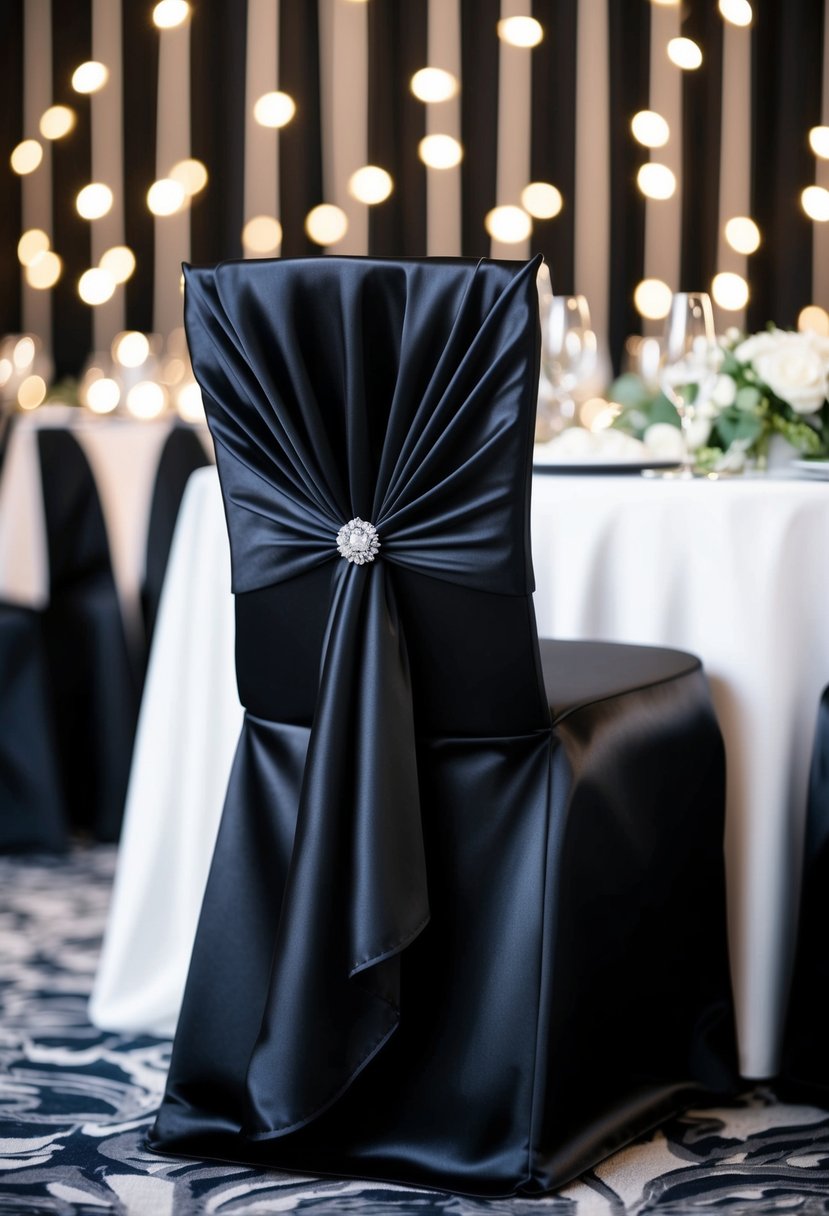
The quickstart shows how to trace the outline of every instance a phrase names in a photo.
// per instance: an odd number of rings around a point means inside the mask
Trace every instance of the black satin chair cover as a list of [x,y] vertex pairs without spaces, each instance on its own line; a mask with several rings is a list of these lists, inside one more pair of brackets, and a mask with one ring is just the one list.
[[829,690],[828,686],[823,692],[819,705],[811,764],[796,956],[784,1042],[780,1084],[785,1096],[807,1100],[829,1108],[829,934],[829,762]]
[[[701,1086],[729,1085],[733,1046],[724,935],[722,872],[723,749],[697,660],[665,651],[644,675],[636,648],[608,648],[624,656],[615,686],[590,681],[590,652],[570,651],[588,676],[550,713],[532,607],[529,500],[539,345],[535,262],[322,260],[226,263],[213,270],[186,269],[185,326],[216,449],[230,537],[237,620],[237,675],[245,715],[191,964],[164,1102],[148,1143],[158,1151],[261,1162],[282,1168],[397,1179],[476,1194],[535,1193],[559,1185],[668,1113]],[[338,555],[337,532],[354,517],[373,523],[380,537],[378,559],[360,566]],[[565,650],[544,648],[548,660],[563,670]],[[668,780],[649,748],[680,771]],[[661,955],[672,917],[675,954]],[[711,934],[701,959],[695,930]]]
[[175,424],[164,443],[156,474],[152,496],[146,544],[145,571],[142,589],[142,606],[147,643],[151,643],[176,522],[187,481],[193,472],[210,462],[201,440],[190,426]]

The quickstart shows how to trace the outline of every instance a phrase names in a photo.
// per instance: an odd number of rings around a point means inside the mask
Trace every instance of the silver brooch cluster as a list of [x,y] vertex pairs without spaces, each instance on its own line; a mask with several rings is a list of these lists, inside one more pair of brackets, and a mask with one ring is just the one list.
[[380,549],[380,540],[374,525],[357,517],[351,520],[341,527],[337,535],[337,547],[341,556],[347,560],[356,564],[361,565],[374,561]]

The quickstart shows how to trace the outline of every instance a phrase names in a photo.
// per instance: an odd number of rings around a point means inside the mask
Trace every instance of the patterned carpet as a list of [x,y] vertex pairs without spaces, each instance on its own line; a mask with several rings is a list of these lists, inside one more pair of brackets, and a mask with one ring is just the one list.
[[479,1201],[379,1184],[315,1180],[242,1167],[163,1159],[145,1152],[142,1140],[162,1090],[170,1043],[152,1038],[126,1038],[99,1032],[86,1021],[86,1002],[94,973],[114,861],[112,848],[77,851],[69,860],[0,860],[0,1216],[27,1214],[158,1216],[251,1216],[281,1212],[465,1216],[610,1216],[726,1212],[733,1216],[766,1212],[829,1213],[829,1113],[812,1108],[778,1104],[768,1092],[756,1091],[731,1108],[693,1112],[617,1155],[555,1196],[537,1200]]

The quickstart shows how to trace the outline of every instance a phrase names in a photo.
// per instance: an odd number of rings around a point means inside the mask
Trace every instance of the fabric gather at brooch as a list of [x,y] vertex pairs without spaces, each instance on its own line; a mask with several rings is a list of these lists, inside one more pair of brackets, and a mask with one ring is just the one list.
[[374,525],[357,517],[351,520],[340,529],[337,535],[337,547],[341,556],[349,561],[359,565],[374,561],[380,548],[380,541]]

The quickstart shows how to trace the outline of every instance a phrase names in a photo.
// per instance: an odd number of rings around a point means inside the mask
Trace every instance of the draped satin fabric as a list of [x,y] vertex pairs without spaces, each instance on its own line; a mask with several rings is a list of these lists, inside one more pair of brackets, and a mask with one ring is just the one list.
[[[723,1076],[720,1054],[698,1068],[688,1067],[689,1037],[698,1045],[729,1016],[720,949],[701,986],[675,975],[681,1032],[642,1035],[632,1015],[616,1019],[629,1041],[623,1050],[612,1024],[592,1072],[593,1045],[574,1022],[568,992],[584,987],[592,999],[626,952],[578,962],[579,925],[572,920],[563,866],[590,873],[593,844],[568,816],[572,792],[595,786],[595,775],[578,773],[580,750],[591,751],[593,730],[582,714],[560,738],[552,727],[532,606],[529,501],[539,339],[535,262],[323,258],[222,264],[213,270],[186,269],[185,317],[191,354],[215,444],[231,545],[239,692],[246,711],[192,957],[164,1101],[148,1142],[156,1151],[251,1161],[306,1171],[377,1176],[482,1194],[542,1192],[676,1109],[679,1092]],[[666,741],[699,770],[699,741],[707,763],[673,798],[672,851],[660,892],[698,858],[713,891],[721,889],[721,865],[695,847],[699,798],[721,843],[722,750],[697,661],[683,656],[659,676],[665,690],[639,692],[645,740],[665,722]],[[620,814],[628,823],[629,872],[642,879],[662,803],[629,775],[627,727],[601,731],[600,768],[611,794],[592,817],[598,831]],[[338,529],[357,516],[376,526],[381,546],[375,562],[347,563],[335,548]],[[586,907],[597,934],[606,918],[630,926],[627,878],[605,904],[593,887]],[[559,1098],[578,1106],[582,1087],[595,1098],[561,1136]],[[574,1065],[549,1058],[548,1025],[561,1029]],[[558,955],[575,969],[559,986]],[[623,1061],[637,1059],[633,1083]]]

